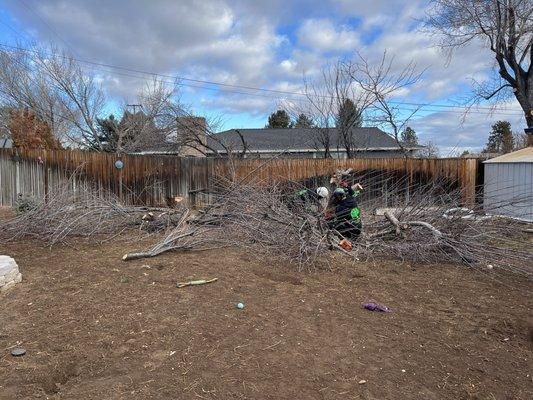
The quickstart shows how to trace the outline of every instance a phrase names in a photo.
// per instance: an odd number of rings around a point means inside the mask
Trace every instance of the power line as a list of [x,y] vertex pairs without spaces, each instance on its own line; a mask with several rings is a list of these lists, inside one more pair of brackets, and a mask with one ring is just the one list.
[[[121,70],[139,74],[148,75],[161,78],[172,79],[175,81],[184,81],[224,87],[235,88],[295,96],[308,96],[304,93],[278,90],[242,85],[229,84],[220,82],[182,77],[131,68],[104,63],[86,60],[62,55],[55,55],[62,58],[71,59],[86,64],[95,66]],[[395,104],[409,106],[457,109],[466,109],[469,107],[461,106],[456,106],[448,104],[422,103],[395,101],[390,101],[391,104]],[[182,83],[177,84],[181,86],[193,87],[205,90],[217,90],[238,94],[272,98],[274,97],[245,92],[234,91],[217,88],[212,88]],[[523,113],[508,111],[501,109],[497,110],[491,107],[475,107],[476,110],[485,110],[489,112],[505,115],[521,116]],[[34,50],[10,45],[4,43],[0,43],[1,47],[9,48],[27,52],[38,53]],[[334,96],[318,95],[315,97],[332,98]],[[122,75],[116,72],[108,71],[106,72],[114,73]],[[141,79],[145,78],[136,76],[131,76]],[[455,112],[465,112],[463,111],[452,111]]]
[[25,0],[19,0],[19,1],[26,9],[32,13],[44,24],[46,28],[50,31],[58,38],[76,55],[76,52],[74,48],[70,45],[68,41],[63,38],[51,25],[47,23],[45,19],[41,17],[39,13],[27,4]]
[[[196,88],[203,90],[209,90],[218,92],[222,91],[226,93],[239,94],[247,96],[251,96],[271,99],[272,100],[280,100],[280,98],[261,94],[236,91],[232,90],[215,88],[183,83],[160,79],[159,81],[165,83],[174,84],[185,87]],[[407,104],[404,106],[397,106],[396,109],[410,112],[414,111],[419,107],[421,112],[441,113],[460,114],[464,114],[466,110],[457,110],[433,108],[430,106],[425,107],[411,106]],[[98,68],[94,68],[94,70],[99,71],[107,72],[121,76],[140,79],[147,79],[146,77],[120,72],[107,70]],[[495,110],[490,112],[490,114],[508,116],[522,116],[522,113],[515,113]],[[300,103],[310,101],[306,98],[291,98],[285,100],[295,101]],[[478,107],[472,107],[472,110],[468,111],[469,114],[480,114],[484,115],[487,113],[480,111],[475,111]]]
[[[281,100],[281,98],[263,94],[253,93],[210,87],[196,85],[167,80],[163,79],[159,79],[160,82],[174,84],[178,86],[194,88],[219,92],[221,91],[227,93],[266,98],[273,100]],[[417,103],[406,103],[398,102],[396,103],[401,106],[394,107],[399,110],[408,111],[415,111],[417,107],[424,112],[441,113],[464,114],[466,110],[458,110],[433,108],[429,102],[429,106],[418,106]],[[94,66],[92,67],[88,67],[96,71],[108,72],[116,75],[139,79],[149,79],[145,76],[134,75],[127,73],[104,69]],[[510,116],[522,116],[521,113],[506,112],[505,110],[491,110],[490,113],[492,114]],[[308,102],[308,98],[291,98],[286,100],[301,102]],[[468,114],[487,114],[480,111],[475,111],[469,110]],[[479,110],[476,106],[471,109]],[[458,109],[462,107],[454,107]]]
[[[65,120],[68,122],[72,123],[72,115],[71,117],[67,117],[64,115],[60,113],[54,113],[54,116],[58,118],[58,119]],[[141,105],[137,104],[129,104],[126,106],[129,106],[134,107],[134,113],[136,112],[135,107],[143,107]],[[30,68],[26,65],[21,63],[20,65],[25,69],[30,72],[32,72]],[[453,112],[455,111],[447,110],[441,110],[437,112]],[[40,107],[36,107],[41,109],[42,112],[44,109]],[[86,140],[87,139],[83,139],[84,135],[82,135],[82,140]],[[130,76],[137,77],[133,75],[132,75],[128,75]],[[306,100],[304,99],[298,99],[301,100]],[[311,140],[313,139],[309,139],[308,142]],[[17,61],[19,60],[14,60]],[[209,88],[212,89],[214,88]]]
[[[217,92],[222,91],[226,93],[239,94],[247,96],[250,96],[266,98],[273,100],[280,100],[280,98],[262,94],[237,91],[233,90],[208,87],[172,81],[163,79],[159,79],[160,82],[172,84],[179,86],[195,88],[206,90],[216,91]],[[434,108],[430,105],[425,107],[419,106],[415,102],[412,106],[411,103],[404,103],[398,102],[397,104],[406,106],[400,107],[402,106],[395,107],[399,110],[406,111],[414,111],[419,107],[421,112],[441,113],[464,114],[466,110],[460,110],[442,109]],[[96,71],[108,72],[116,75],[140,79],[148,79],[147,77],[110,70],[93,67],[92,68]],[[522,113],[517,113],[507,112],[503,110],[493,110],[489,112],[496,115],[515,116],[522,116]],[[289,100],[299,102],[308,102],[308,98],[290,98]],[[468,111],[469,114],[486,114],[486,113],[479,111]],[[479,110],[476,106],[471,108],[475,110]]]

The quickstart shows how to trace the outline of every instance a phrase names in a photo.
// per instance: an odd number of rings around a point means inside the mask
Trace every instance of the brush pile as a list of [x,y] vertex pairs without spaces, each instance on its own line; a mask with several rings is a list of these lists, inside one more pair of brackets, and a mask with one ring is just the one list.
[[[102,192],[89,187],[78,187],[74,190],[71,185],[67,183],[50,191],[45,200],[32,202],[31,206],[17,207],[18,212],[16,216],[0,223],[0,239],[8,241],[24,237],[30,237],[42,240],[50,246],[61,243],[66,243],[72,237],[93,237],[97,240],[108,240],[117,236],[125,231],[134,229],[144,234],[155,233],[166,230],[180,221],[184,209],[151,208],[125,205],[120,203],[114,195]],[[24,199],[25,205],[30,203]]]
[[313,209],[294,203],[283,187],[277,185],[269,186],[258,186],[250,184],[238,184],[225,181],[213,195],[215,201],[208,207],[195,215],[187,215],[180,222],[163,240],[147,251],[125,255],[123,259],[128,260],[144,257],[152,257],[167,251],[186,250],[204,250],[208,248],[233,247],[243,248],[251,253],[304,266],[314,266],[319,256],[327,252],[332,247],[339,247],[332,239],[332,233],[327,227],[323,217],[317,208]]
[[[481,208],[467,208],[462,206],[463,196],[459,189],[452,190],[442,182],[432,182],[424,187],[413,188],[405,195],[405,185],[397,185],[395,189],[388,192],[386,198],[397,199],[396,207],[384,207],[384,196],[364,199],[360,202],[363,218],[363,232],[356,240],[352,241],[353,247],[349,252],[339,246],[342,236],[328,225],[328,209],[317,204],[300,204],[293,202],[296,184],[289,190],[287,185],[263,185],[224,182],[213,195],[213,203],[200,213],[186,217],[181,222],[167,238],[140,256],[153,256],[165,251],[201,249],[232,246],[246,249],[249,253],[298,265],[300,269],[312,268],[332,254],[331,250],[338,250],[348,258],[375,262],[386,259],[398,259],[409,262],[437,263],[448,262],[462,264],[486,270],[494,267],[533,277],[533,255],[527,234],[523,231],[529,224],[507,218],[487,215]],[[125,260],[139,257],[137,255],[124,255]]]
[[[342,235],[333,228],[328,219],[333,210],[326,204],[299,201],[296,194],[303,185],[296,183],[274,184],[220,180],[211,194],[211,204],[199,212],[184,208],[151,208],[122,205],[115,197],[86,188],[68,189],[68,185],[51,192],[45,201],[31,206],[12,219],[3,222],[0,228],[0,239],[11,240],[22,237],[37,237],[51,245],[68,242],[71,237],[93,237],[97,240],[109,240],[129,230],[150,234],[155,232],[160,239],[151,248],[123,256],[124,260],[152,257],[170,251],[197,251],[227,247],[236,247],[255,255],[296,265],[300,269],[311,269],[327,263],[333,251],[339,252],[349,260],[381,261],[385,259],[397,259],[408,262],[436,263],[449,262],[479,268],[485,271],[489,268],[506,270],[533,277],[533,251],[527,231],[532,224],[497,216],[497,209],[490,216],[479,206],[465,208],[463,193],[446,182],[430,181],[425,186],[409,187],[406,181],[391,180],[390,176],[363,176],[344,171],[340,175],[351,184],[362,181],[364,189],[359,199],[363,228],[357,239],[350,239],[350,248],[341,245]],[[334,189],[339,177],[331,181],[330,192]]]

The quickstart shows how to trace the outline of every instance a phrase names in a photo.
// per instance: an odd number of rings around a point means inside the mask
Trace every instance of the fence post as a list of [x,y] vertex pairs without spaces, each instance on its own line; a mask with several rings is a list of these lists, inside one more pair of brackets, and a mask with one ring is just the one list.
[[477,160],[472,158],[469,158],[462,160],[464,162],[461,186],[462,192],[462,197],[463,203],[466,207],[473,208],[475,205],[476,185],[477,171]]
[[44,179],[44,200],[46,204],[48,201],[49,184],[48,169],[47,161],[44,161],[43,166],[42,164],[43,169]]
[[20,192],[20,162],[17,156],[15,164],[15,199],[17,198]]

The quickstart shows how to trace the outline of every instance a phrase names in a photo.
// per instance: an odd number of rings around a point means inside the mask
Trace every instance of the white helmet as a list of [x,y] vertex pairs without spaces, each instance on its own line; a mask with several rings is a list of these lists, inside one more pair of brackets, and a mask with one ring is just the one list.
[[316,190],[317,195],[322,198],[324,198],[328,197],[329,193],[328,189],[325,187],[318,187]]

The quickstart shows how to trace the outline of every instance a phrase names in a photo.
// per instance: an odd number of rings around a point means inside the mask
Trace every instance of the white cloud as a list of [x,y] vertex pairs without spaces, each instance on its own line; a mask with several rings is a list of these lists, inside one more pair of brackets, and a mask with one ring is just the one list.
[[[331,0],[327,1],[305,0],[201,0],[160,0],[149,2],[145,0],[116,1],[100,0],[25,0],[40,17],[29,11],[19,2],[6,2],[5,8],[30,32],[35,32],[38,40],[52,40],[63,46],[65,41],[79,58],[159,73],[232,84],[295,91],[301,90],[304,73],[311,80],[320,76],[321,67],[339,58],[352,56],[356,49],[371,60],[378,60],[384,50],[395,57],[396,71],[414,59],[420,68],[429,68],[419,84],[395,96],[398,100],[412,102],[445,102],[457,99],[470,84],[469,78],[484,79],[493,63],[491,53],[475,43],[460,49],[450,61],[435,46],[435,39],[414,29],[416,22],[424,13],[425,0]],[[462,126],[459,114],[437,113],[420,118],[413,122],[423,137],[430,137],[442,146],[452,147],[459,143],[463,146],[482,147],[493,122],[499,116],[487,117],[486,113],[473,113]],[[240,115],[257,117],[272,112],[282,99],[212,91],[189,87],[184,89],[188,101],[198,104],[203,109],[210,107],[230,113],[237,121]],[[111,94],[124,100],[131,99],[145,80],[99,70],[99,78]],[[511,121],[516,128],[523,122]]]
[[359,44],[359,40],[357,32],[347,26],[343,26],[337,27],[331,20],[325,19],[310,19],[303,22],[297,33],[298,40],[298,44],[302,45],[317,52],[348,51],[354,51]]
[[[79,58],[158,73],[184,75],[199,78],[193,74],[200,70],[206,72],[205,79],[213,80],[212,75],[228,75],[241,83],[266,85],[268,81],[267,70],[276,63],[276,48],[283,43],[284,37],[276,33],[275,26],[259,15],[241,15],[225,1],[219,0],[187,1],[159,0],[148,5],[144,0],[134,0],[126,2],[97,0],[75,1],[50,0],[46,2],[27,0],[31,7],[40,17],[28,12],[21,4],[9,2],[14,14],[24,23],[34,28],[38,33],[38,40],[50,40],[67,48]],[[116,76],[122,84],[130,86],[139,80]],[[114,80],[109,82],[109,88],[115,89]]]
[[484,108],[473,108],[466,116],[455,109],[445,109],[441,112],[434,113],[411,120],[410,124],[417,133],[422,142],[432,142],[442,149],[442,155],[449,154],[453,149],[480,151],[486,143],[492,125],[499,120],[506,120],[510,122],[514,132],[522,132],[525,125],[525,121],[524,117],[520,115],[521,109],[517,104],[511,103],[502,104],[495,105],[498,111],[492,113]]
[[427,1],[423,0],[394,0],[394,2],[390,0],[333,0],[333,3],[338,9],[342,15],[362,17],[363,28],[379,27],[390,28],[394,25],[398,25],[405,26],[423,15]]
[[244,97],[239,95],[227,94],[226,95],[214,98],[204,99],[202,103],[203,107],[212,108],[224,113],[235,114],[245,113],[255,117],[266,115],[272,112],[276,108],[278,103],[277,99],[262,96],[254,97]]

